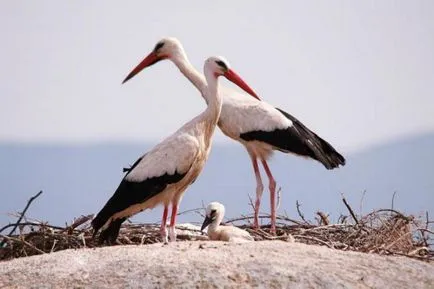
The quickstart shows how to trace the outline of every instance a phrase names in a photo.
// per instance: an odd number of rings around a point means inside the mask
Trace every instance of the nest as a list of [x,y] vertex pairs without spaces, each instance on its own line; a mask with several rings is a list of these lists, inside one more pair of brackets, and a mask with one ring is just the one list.
[[[270,233],[269,225],[265,225],[255,230],[252,226],[253,216],[244,216],[226,221],[226,226],[235,224],[239,227],[248,230],[256,241],[273,240],[294,241],[309,244],[325,246],[334,249],[388,255],[400,255],[429,262],[434,261],[433,243],[430,243],[434,234],[429,228],[432,223],[426,213],[426,220],[418,219],[412,216],[407,216],[398,211],[391,209],[383,209],[374,211],[366,215],[357,217],[344,198],[342,199],[348,209],[349,215],[341,215],[337,223],[330,223],[328,216],[321,212],[317,212],[318,217],[315,222],[306,221],[297,202],[297,210],[301,220],[294,220],[284,216],[277,216],[277,226],[275,235]],[[92,237],[93,232],[90,225],[93,215],[82,216],[64,227],[54,226],[47,223],[36,221],[28,221],[24,215],[31,202],[42,192],[31,198],[16,223],[9,224],[0,229],[0,260],[9,260],[15,258],[48,253],[69,249],[91,248],[101,246]],[[121,229],[116,243],[122,245],[141,245],[162,242],[159,229],[159,224],[135,224],[126,222]],[[196,226],[177,226],[178,240],[206,240],[207,238]],[[269,220],[269,215],[262,215],[260,220]],[[7,236],[2,233],[9,228],[13,228]],[[14,233],[18,227],[20,233]],[[196,212],[200,214],[200,209],[195,209]]]

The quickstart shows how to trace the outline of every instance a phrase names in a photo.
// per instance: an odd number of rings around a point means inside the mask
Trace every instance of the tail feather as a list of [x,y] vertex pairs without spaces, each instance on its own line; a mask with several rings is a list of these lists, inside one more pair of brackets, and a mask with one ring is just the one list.
[[[179,173],[176,171],[172,174],[165,173],[165,174],[155,177],[147,178],[142,181],[130,181],[126,179],[129,174],[137,165],[139,161],[136,162],[128,172],[111,198],[107,202],[101,210],[92,221],[92,226],[94,230],[94,236],[96,236],[99,230],[104,227],[103,233],[101,231],[100,240],[105,241],[114,242],[119,232],[120,227],[122,223],[128,216],[125,214],[134,214],[134,211],[128,211],[127,209],[135,206],[136,205],[140,205],[140,209],[143,210],[147,208],[147,201],[159,194],[169,185],[180,181],[188,173]],[[112,218],[117,215],[122,216],[117,219]]]
[[106,227],[100,234],[98,240],[100,244],[106,242],[109,244],[114,244],[119,233],[120,227],[122,223],[127,219],[125,218],[121,218],[108,221],[115,212],[110,208],[114,208],[107,203],[104,207],[91,222],[94,231],[93,234],[94,239],[98,233],[103,226],[109,221],[110,222]]
[[308,144],[314,154],[314,158],[320,162],[328,169],[332,169],[345,165],[346,161],[344,157],[335,150],[329,143],[313,133],[316,138],[309,139]]
[[117,238],[118,237],[121,225],[126,219],[127,218],[121,218],[115,220],[111,222],[107,228],[100,233],[99,238],[99,243],[101,244],[105,242],[111,245],[115,243]]
[[[98,232],[113,216],[115,214],[119,211],[119,208],[115,205],[120,203],[117,197],[119,194],[114,194],[91,222],[94,231],[93,234],[94,239]],[[125,218],[120,218],[122,219],[117,219],[111,220],[106,229],[102,231],[99,237],[100,241],[109,241],[109,243],[113,243],[116,239],[121,225]],[[114,236],[113,240],[110,239]]]
[[332,169],[336,168],[340,166],[344,166],[346,162],[345,158],[332,147],[333,146],[320,137],[309,129],[297,119],[291,115],[280,109],[276,108],[278,110],[286,117],[292,121],[294,127],[301,136],[306,140],[306,144],[309,149],[308,155],[314,159],[320,162],[328,169]]
[[113,215],[116,212],[113,212],[113,206],[110,205],[110,199],[105,206],[103,208],[96,216],[92,221],[91,224],[93,228],[94,232],[94,238],[98,232],[107,222]]

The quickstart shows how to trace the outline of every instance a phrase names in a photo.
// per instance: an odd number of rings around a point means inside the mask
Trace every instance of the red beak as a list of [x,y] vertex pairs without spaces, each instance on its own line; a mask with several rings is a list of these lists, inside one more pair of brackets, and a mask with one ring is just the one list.
[[227,79],[234,83],[241,88],[246,92],[257,99],[260,100],[260,99],[256,93],[243,81],[239,75],[235,73],[232,69],[228,69],[224,75]]
[[154,53],[156,52],[151,52],[146,58],[142,60],[142,62],[133,69],[123,81],[122,84],[124,83],[133,77],[137,74],[142,70],[147,67],[152,65],[165,58],[163,57],[159,57]]

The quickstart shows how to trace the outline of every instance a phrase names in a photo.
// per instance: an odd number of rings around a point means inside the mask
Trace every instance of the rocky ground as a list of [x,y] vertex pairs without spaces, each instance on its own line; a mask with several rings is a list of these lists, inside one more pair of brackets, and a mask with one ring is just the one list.
[[247,288],[251,287],[264,288],[434,288],[434,265],[404,257],[390,257],[352,252],[345,252],[317,246],[277,241],[252,242],[243,244],[203,241],[185,241],[167,245],[159,244],[136,246],[118,246],[89,249],[67,250],[55,253],[16,259],[0,263],[0,288]]

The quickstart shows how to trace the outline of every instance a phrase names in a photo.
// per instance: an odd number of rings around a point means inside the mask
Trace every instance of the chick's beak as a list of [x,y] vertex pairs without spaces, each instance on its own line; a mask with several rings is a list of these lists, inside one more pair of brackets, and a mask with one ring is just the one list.
[[203,231],[211,222],[212,224],[212,219],[207,216],[206,216],[204,221],[201,227],[201,231]]

